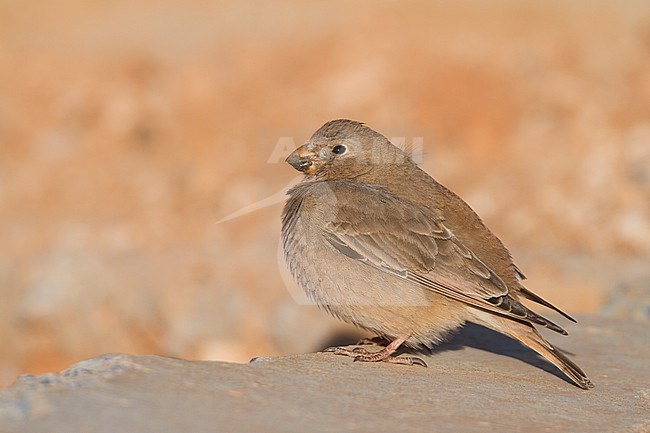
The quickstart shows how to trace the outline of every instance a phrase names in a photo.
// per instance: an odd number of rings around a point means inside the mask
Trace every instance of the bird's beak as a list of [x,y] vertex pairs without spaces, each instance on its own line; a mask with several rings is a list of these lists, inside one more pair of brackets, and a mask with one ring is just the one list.
[[286,160],[293,168],[306,174],[313,174],[316,168],[316,166],[314,162],[315,154],[306,148],[306,145],[303,145],[290,154]]

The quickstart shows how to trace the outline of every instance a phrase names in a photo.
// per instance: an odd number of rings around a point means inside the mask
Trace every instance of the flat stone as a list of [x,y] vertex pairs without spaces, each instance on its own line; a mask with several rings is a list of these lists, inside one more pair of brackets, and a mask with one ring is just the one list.
[[650,343],[647,323],[614,321],[592,318],[570,328],[570,338],[549,334],[551,340],[567,351],[588,374],[597,387],[591,390],[582,390],[567,382],[556,369],[527,349],[503,336],[476,326],[468,326],[449,342],[423,356],[430,368],[379,363],[355,363],[349,358],[326,353],[258,358],[248,364],[183,360],[154,356],[108,355],[81,362],[60,373],[21,377],[12,387],[0,394],[0,429],[1,433],[113,432],[132,433],[201,432],[313,432],[422,431],[479,432],[492,431],[525,432],[650,432]]

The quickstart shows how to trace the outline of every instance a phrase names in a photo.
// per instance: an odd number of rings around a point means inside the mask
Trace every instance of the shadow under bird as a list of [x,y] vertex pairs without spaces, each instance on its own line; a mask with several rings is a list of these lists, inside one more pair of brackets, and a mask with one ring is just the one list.
[[400,345],[414,348],[431,347],[468,321],[480,324],[515,339],[534,350],[556,366],[578,386],[586,390],[594,386],[578,366],[541,336],[534,326],[542,326],[565,335],[564,329],[524,306],[519,299],[523,297],[557,311],[569,320],[575,320],[522,285],[525,277],[513,262],[510,252],[462,199],[421,170],[405,153],[380,134],[361,123],[349,120],[332,120],[318,129],[307,143],[295,150],[287,159],[288,163],[305,174],[304,180],[290,190],[282,215],[282,239],[286,259],[293,276],[309,297],[336,317],[387,339],[390,343],[378,352],[340,347],[330,349],[337,354],[351,356],[360,361],[427,365],[417,357],[393,356]]

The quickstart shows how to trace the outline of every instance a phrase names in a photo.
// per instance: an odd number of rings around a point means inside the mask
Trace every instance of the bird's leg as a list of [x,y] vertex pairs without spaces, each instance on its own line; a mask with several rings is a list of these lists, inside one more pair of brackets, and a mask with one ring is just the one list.
[[324,350],[327,352],[332,352],[337,355],[341,355],[353,357],[354,361],[369,362],[385,362],[398,364],[428,366],[422,359],[415,357],[401,357],[391,356],[407,338],[399,337],[394,340],[378,352],[369,352],[362,348],[349,349],[344,347],[334,347]]

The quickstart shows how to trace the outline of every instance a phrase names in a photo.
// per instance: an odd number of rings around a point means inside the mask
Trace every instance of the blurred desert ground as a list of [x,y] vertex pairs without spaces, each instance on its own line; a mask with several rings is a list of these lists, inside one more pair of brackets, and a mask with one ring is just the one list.
[[[264,2],[152,0],[126,1],[1,1],[0,11],[0,385],[9,385],[18,374],[59,370],[70,363],[107,352],[154,353],[196,359],[246,361],[254,356],[304,352],[321,348],[334,333],[350,329],[300,299],[283,279],[278,253],[280,204],[216,225],[222,217],[281,191],[298,174],[277,158],[276,148],[302,144],[316,128],[329,119],[345,117],[364,121],[388,136],[424,145],[423,167],[466,199],[506,243],[529,278],[528,286],[571,313],[599,313],[614,295],[650,286],[650,3],[646,1],[454,1]],[[644,300],[636,298],[606,312],[622,318]]]

